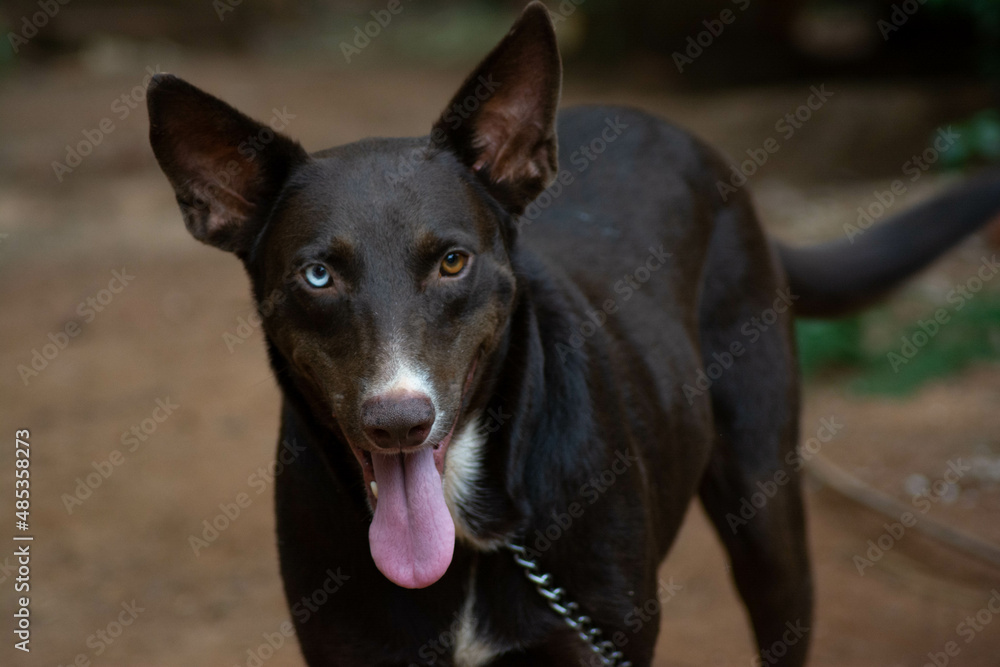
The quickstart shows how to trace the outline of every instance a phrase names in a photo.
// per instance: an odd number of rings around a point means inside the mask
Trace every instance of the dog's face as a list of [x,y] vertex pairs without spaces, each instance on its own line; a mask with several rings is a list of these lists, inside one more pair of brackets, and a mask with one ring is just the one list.
[[250,274],[269,341],[287,363],[290,379],[306,398],[317,420],[330,427],[353,453],[375,514],[370,535],[372,554],[381,571],[401,586],[422,587],[435,582],[449,566],[454,544],[454,526],[445,505],[442,479],[450,443],[478,378],[479,361],[495,349],[504,332],[515,298],[515,277],[508,257],[515,238],[513,220],[550,181],[558,169],[554,122],[562,73],[551,22],[543,5],[532,2],[511,31],[467,79],[426,138],[369,140],[309,155],[298,144],[173,76],[157,76],[148,90],[151,141],[159,163],[175,189],[189,231],[200,240],[239,255]]
[[511,310],[515,284],[503,230],[509,223],[503,210],[491,205],[454,156],[445,150],[420,158],[420,169],[401,177],[413,150],[423,153],[426,147],[402,139],[364,142],[332,150],[302,166],[286,185],[281,201],[248,260],[260,294],[279,302],[264,323],[270,338],[291,365],[296,379],[321,421],[337,425],[363,465],[368,466],[371,452],[384,453],[416,448],[428,443],[437,448],[438,469],[443,468],[445,439],[452,433],[480,358],[494,348]]

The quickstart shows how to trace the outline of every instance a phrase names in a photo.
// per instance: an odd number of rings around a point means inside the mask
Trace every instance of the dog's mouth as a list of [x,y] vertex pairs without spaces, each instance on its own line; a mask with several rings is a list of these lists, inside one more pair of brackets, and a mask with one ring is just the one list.
[[458,406],[448,433],[436,443],[426,443],[415,450],[404,453],[374,453],[350,443],[351,448],[361,467],[366,492],[374,514],[369,533],[370,548],[376,566],[390,580],[403,588],[422,588],[437,582],[448,569],[453,556],[455,537],[454,523],[445,502],[443,483],[447,452],[457,425],[463,413],[465,399],[477,368],[479,355],[477,353],[467,374]]
[[374,509],[377,508],[379,493],[374,462],[374,458],[389,459],[400,457],[404,458],[418,454],[426,449],[432,453],[433,463],[440,479],[444,479],[445,459],[449,445],[461,413],[454,418],[450,431],[438,442],[425,444],[419,449],[404,454],[398,453],[382,454],[369,451],[350,443],[351,448],[362,469],[364,483],[370,506]]

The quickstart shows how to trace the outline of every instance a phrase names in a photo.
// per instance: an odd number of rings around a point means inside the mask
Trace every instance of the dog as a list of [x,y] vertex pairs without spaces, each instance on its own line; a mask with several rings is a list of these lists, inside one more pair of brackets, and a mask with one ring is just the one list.
[[[597,665],[650,665],[659,628],[656,614],[637,624],[635,613],[658,595],[657,572],[693,499],[698,496],[725,547],[759,647],[770,647],[794,627],[810,627],[813,599],[800,480],[787,466],[799,432],[800,387],[792,331],[794,316],[839,316],[872,303],[1000,211],[1000,178],[986,175],[871,229],[856,241],[793,249],[767,238],[744,191],[721,195],[716,184],[728,178],[727,162],[690,134],[641,111],[614,106],[559,110],[561,63],[552,23],[545,7],[536,1],[461,86],[427,136],[413,139],[371,139],[309,154],[299,144],[172,75],[156,75],[148,91],[151,148],[174,190],[190,234],[243,260],[262,317],[269,359],[283,396],[280,442],[298,444],[276,483],[277,534],[283,582],[307,664],[347,667]],[[781,471],[789,476],[754,518],[734,533],[727,521],[759,483]],[[804,665],[810,641],[807,632],[788,647],[779,665]],[[572,168],[560,169],[560,148],[571,157]]]

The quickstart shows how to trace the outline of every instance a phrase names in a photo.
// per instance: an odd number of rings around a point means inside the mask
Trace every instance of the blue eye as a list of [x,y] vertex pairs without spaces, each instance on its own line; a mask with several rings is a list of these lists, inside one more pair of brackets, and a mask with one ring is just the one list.
[[312,286],[318,288],[328,287],[331,283],[332,279],[328,269],[323,264],[311,264],[306,267],[304,271],[304,276],[307,282]]

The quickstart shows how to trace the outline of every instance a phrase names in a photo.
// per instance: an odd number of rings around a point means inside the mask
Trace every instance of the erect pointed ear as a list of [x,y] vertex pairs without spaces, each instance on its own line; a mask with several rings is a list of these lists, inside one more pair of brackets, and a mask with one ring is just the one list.
[[198,240],[243,257],[263,224],[270,207],[294,166],[307,160],[308,156],[299,144],[276,132],[273,128],[251,119],[227,104],[174,76],[161,74],[153,77],[147,92],[147,103],[150,120],[150,142],[159,164],[173,187],[188,230]]
[[558,171],[558,154],[555,122],[561,87],[561,65],[555,33],[548,11],[541,2],[531,2],[511,30],[466,80],[434,126],[432,141],[440,147],[453,151],[482,181],[496,198],[513,213],[518,214],[552,181]]

